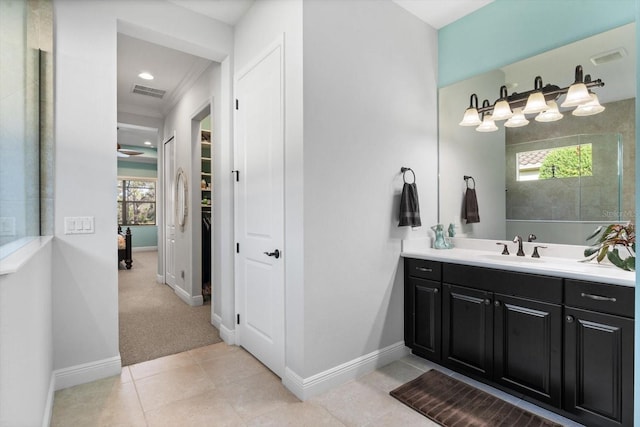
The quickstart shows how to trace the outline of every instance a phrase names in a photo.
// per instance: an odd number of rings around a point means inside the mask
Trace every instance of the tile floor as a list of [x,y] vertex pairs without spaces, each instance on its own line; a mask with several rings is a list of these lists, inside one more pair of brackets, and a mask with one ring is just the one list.
[[438,426],[426,418],[390,397],[388,392],[407,381],[434,367],[452,375],[460,377],[504,399],[566,425],[574,427],[580,425],[482,384],[470,380],[418,357],[411,355],[302,403],[282,385],[281,380],[243,349],[223,343],[219,343],[123,368],[121,375],[62,390],[56,392],[51,425],[68,427],[99,426],[279,426]]

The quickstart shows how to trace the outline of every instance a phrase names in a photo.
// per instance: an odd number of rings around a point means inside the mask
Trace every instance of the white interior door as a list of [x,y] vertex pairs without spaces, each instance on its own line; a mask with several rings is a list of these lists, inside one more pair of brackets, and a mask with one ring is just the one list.
[[174,189],[175,173],[175,139],[173,136],[163,144],[163,189],[165,233],[164,253],[165,259],[165,283],[174,288],[176,287],[175,264],[175,193]]
[[283,127],[283,88],[282,63],[283,47],[281,40],[262,55],[243,73],[239,74],[236,81],[236,92],[238,101],[236,116],[235,154],[239,180],[236,184],[236,237],[240,249],[236,256],[236,305],[239,321],[236,332],[239,343],[280,377],[284,374],[284,264],[287,255],[283,247],[284,239],[284,182],[283,159],[284,146]]

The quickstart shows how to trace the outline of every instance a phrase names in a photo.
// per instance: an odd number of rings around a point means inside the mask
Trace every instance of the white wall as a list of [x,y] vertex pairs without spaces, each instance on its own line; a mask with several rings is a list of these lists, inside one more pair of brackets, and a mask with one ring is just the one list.
[[256,2],[235,28],[234,70],[236,75],[269,45],[284,33],[285,81],[285,128],[284,132],[285,146],[285,246],[286,252],[285,275],[286,367],[299,374],[303,372],[304,361],[304,309],[303,298],[304,294],[303,249],[303,196],[302,151],[303,147],[302,126],[303,103],[302,98],[302,2],[286,0],[261,0]]
[[[108,363],[108,369],[91,369],[106,360],[113,361],[119,358],[118,340],[117,257],[114,233],[116,229],[116,158],[113,147],[116,136],[116,32],[120,30],[130,35],[219,61],[231,52],[232,32],[229,26],[164,1],[131,1],[123,2],[56,0],[54,6],[56,21],[56,119],[55,228],[53,282],[54,367],[67,373],[65,386],[118,372],[119,367]],[[81,216],[95,217],[95,234],[70,236],[63,234],[64,216]],[[90,375],[74,376],[73,367],[85,364]]]
[[[106,2],[59,1],[54,3],[56,22],[56,79],[55,214],[53,316],[54,338],[54,367],[58,369],[119,356],[118,331],[117,256],[114,232],[117,228],[115,197],[116,158],[113,147],[116,140],[116,21]],[[68,216],[92,216],[95,220],[95,234],[64,235],[64,218]]]
[[[505,187],[505,139],[504,122],[497,122],[499,131],[486,133],[477,132],[474,127],[463,127],[458,125],[465,111],[469,106],[469,99],[472,93],[477,93],[480,107],[484,99],[488,99],[491,104],[499,97],[498,89],[504,84],[504,73],[498,70],[440,89],[439,94],[439,124],[440,194],[439,221],[447,228],[450,223],[456,224],[457,235],[478,238],[505,238],[506,204]],[[476,190],[479,208],[480,222],[468,224],[461,218],[462,206],[466,184],[463,178],[466,174],[474,177],[477,186]]]
[[[176,275],[176,285],[182,289],[190,298],[187,302],[193,305],[202,305],[202,294],[200,270],[201,266],[201,234],[199,189],[200,181],[200,139],[197,133],[200,124],[192,121],[212,100],[220,89],[220,63],[212,63],[167,115],[164,122],[164,135],[175,135],[175,168],[182,168],[188,175],[189,194],[192,202],[189,208],[187,220],[183,231],[177,226],[175,247],[176,261],[175,267]],[[211,122],[216,123],[215,116]],[[195,123],[196,127],[191,129]]]
[[[7,427],[32,426],[43,425],[43,421],[49,418],[53,396],[52,379],[53,364],[52,303],[52,245],[51,238],[40,238],[43,244],[32,258],[28,261],[15,273],[0,276],[0,426]],[[31,243],[40,246],[37,241]]]
[[[323,371],[377,350],[403,341],[403,270],[399,256],[401,238],[425,237],[428,226],[437,222],[437,34],[435,30],[390,1],[371,2],[354,0],[336,2],[304,1],[304,185],[305,357],[304,376]],[[400,171],[401,166],[411,167],[416,174],[423,227],[416,230],[398,226],[398,208],[403,181]]]

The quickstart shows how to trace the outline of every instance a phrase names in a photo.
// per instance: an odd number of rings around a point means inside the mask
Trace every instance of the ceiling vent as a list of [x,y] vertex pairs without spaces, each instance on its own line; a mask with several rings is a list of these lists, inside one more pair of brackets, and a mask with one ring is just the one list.
[[627,55],[627,51],[621,47],[616,49],[595,55],[590,58],[591,63],[596,66],[621,59]]
[[132,92],[138,94],[152,97],[162,99],[166,93],[166,90],[157,89],[137,84],[133,86]]

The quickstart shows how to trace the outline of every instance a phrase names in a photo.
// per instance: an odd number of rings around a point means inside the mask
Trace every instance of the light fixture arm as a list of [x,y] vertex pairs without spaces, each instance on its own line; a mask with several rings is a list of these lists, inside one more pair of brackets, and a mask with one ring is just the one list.
[[473,93],[470,97],[470,103],[469,108],[474,108],[478,109],[478,99],[477,94]]
[[495,102],[497,102],[501,100],[507,100],[508,96],[507,89],[506,85],[502,85],[500,88],[500,98]]
[[493,109],[493,107],[486,98],[484,101],[483,99],[482,107],[478,109],[479,114],[481,111],[482,113],[482,117],[484,120],[484,115]]
[[577,83],[582,83],[584,82],[583,75],[583,68],[581,65],[577,65],[575,69],[575,80],[574,84]]

